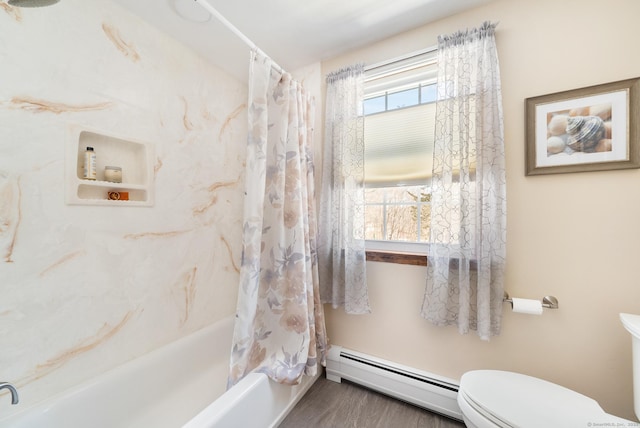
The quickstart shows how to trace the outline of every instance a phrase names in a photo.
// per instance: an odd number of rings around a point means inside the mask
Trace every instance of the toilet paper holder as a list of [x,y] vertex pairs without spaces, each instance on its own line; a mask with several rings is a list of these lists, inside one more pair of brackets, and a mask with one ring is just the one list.
[[[544,308],[553,309],[558,309],[559,305],[558,299],[554,296],[547,296],[543,297],[542,301],[542,305]],[[505,290],[504,294],[503,301],[508,303],[513,304],[513,301],[507,292]]]

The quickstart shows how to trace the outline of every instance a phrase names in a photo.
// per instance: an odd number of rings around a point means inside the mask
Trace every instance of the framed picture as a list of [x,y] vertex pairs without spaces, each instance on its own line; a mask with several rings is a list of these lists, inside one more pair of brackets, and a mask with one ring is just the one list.
[[634,168],[640,168],[640,116],[640,77],[621,81],[530,98],[526,98],[526,175],[533,175]]

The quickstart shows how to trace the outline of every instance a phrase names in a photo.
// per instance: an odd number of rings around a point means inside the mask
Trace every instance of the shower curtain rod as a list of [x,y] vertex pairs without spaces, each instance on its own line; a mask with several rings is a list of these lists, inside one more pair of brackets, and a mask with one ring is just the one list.
[[285,72],[281,66],[274,62],[272,58],[270,57],[263,51],[245,35],[238,29],[219,12],[205,0],[193,0],[210,13],[233,33],[241,40],[251,49],[256,51],[267,57],[271,58],[272,62],[272,67],[277,71],[281,73]]

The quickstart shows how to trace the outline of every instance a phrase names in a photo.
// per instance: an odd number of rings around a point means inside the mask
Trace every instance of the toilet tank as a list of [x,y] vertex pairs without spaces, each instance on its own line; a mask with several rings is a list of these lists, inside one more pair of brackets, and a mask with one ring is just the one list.
[[634,410],[637,418],[640,419],[640,315],[635,315],[622,313],[619,315],[624,326],[632,335],[632,355],[633,377],[634,401]]

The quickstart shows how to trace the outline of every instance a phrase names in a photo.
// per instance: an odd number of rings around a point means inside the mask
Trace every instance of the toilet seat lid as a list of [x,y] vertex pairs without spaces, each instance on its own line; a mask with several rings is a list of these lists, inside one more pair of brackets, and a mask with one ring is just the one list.
[[581,426],[588,427],[587,423],[602,419],[606,414],[595,400],[564,387],[533,377],[511,372],[492,370],[478,370],[465,373],[461,379],[459,392],[471,406],[486,417],[506,427],[564,427]]

